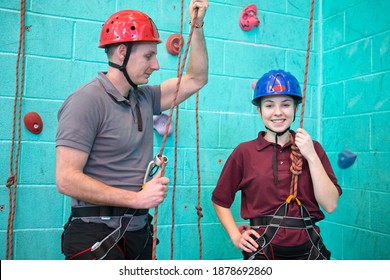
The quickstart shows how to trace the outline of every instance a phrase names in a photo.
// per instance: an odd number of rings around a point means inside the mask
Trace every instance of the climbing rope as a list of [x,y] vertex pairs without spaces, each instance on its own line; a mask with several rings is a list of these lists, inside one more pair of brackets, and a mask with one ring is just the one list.
[[[19,163],[20,146],[21,138],[21,122],[22,100],[24,83],[25,69],[25,47],[24,43],[25,39],[25,0],[21,0],[20,5],[20,33],[17,58],[16,63],[16,85],[14,101],[12,135],[10,155],[10,176],[7,180],[6,185],[8,189],[9,199],[9,204],[8,223],[6,237],[6,259],[13,260],[13,232],[16,207],[17,186]],[[17,137],[16,154],[14,154],[15,150],[15,135],[16,125],[17,127]],[[19,73],[19,64],[21,64],[21,73]],[[20,90],[19,87],[19,74],[21,78],[20,85]],[[12,164],[15,159],[15,168]],[[18,116],[17,122],[16,120],[16,116]]]
[[[292,144],[292,151],[290,157],[292,161],[292,165],[291,165],[290,169],[292,173],[292,178],[290,186],[290,194],[289,198],[295,200],[297,196],[298,184],[298,176],[302,173],[302,169],[303,159],[301,154],[291,134],[290,133],[290,137]],[[315,1],[313,0],[311,2],[310,16],[308,32],[308,40],[306,52],[306,58],[304,75],[304,79],[302,97],[302,105],[300,117],[300,128],[304,127],[303,126],[304,113],[306,96],[307,82],[308,71],[310,51],[311,40],[313,20],[314,8]]]
[[[178,139],[178,135],[179,113],[179,105],[176,105],[176,114],[175,118],[176,124],[175,128],[174,155],[174,174],[173,178],[172,199],[172,204],[171,211],[172,215],[171,222],[171,228],[170,243],[171,241],[170,259],[173,260],[174,256],[174,240],[175,218],[175,200],[177,181],[177,157]],[[181,1],[181,5],[180,26],[180,40],[183,38],[183,30],[184,8],[184,1]],[[180,41],[179,45],[178,59],[177,70],[177,76],[181,75],[180,74],[181,64],[181,55],[182,45]]]
[[[178,136],[179,112],[179,105],[176,105],[176,119],[174,149],[174,175],[172,193],[172,219],[170,240],[171,244],[171,250],[170,259],[172,260],[174,257],[174,239],[175,217],[175,199],[177,180],[177,158]],[[198,185],[198,202],[196,207],[198,218],[198,232],[199,236],[200,248],[199,258],[202,259],[202,239],[200,223],[200,218],[204,216],[201,212],[202,209],[200,205],[200,173],[199,150],[199,118],[198,114],[199,102],[199,91],[196,94],[196,106],[195,110],[196,114],[196,147],[197,163]],[[183,27],[184,1],[181,1],[181,9],[180,32],[180,38],[183,38]],[[178,76],[180,75],[181,63],[181,50],[182,44],[179,44],[178,62],[177,71]]]
[[[173,112],[176,102],[184,69],[185,62],[187,58],[188,53],[195,25],[191,23],[191,26],[189,34],[188,39],[184,53],[183,58],[178,75],[177,80],[176,88],[171,104],[167,122],[166,123],[165,133],[164,133],[158,157],[162,158],[168,134],[169,128],[171,124]],[[154,209],[154,221],[153,236],[152,255],[152,259],[155,260],[156,258],[157,233],[157,225],[158,209],[158,205]],[[163,160],[163,163],[161,167],[161,175],[164,176],[165,170],[165,164]],[[196,16],[197,18],[197,13],[196,13],[192,22],[195,22]]]
[[196,95],[196,111],[195,109],[196,114],[195,119],[196,117],[196,151],[197,173],[197,179],[198,177],[197,186],[197,206],[195,207],[197,211],[197,217],[198,215],[197,223],[199,239],[199,259],[202,260],[202,243],[201,222],[201,218],[203,217],[201,204],[201,182],[200,167],[200,163],[199,134],[199,92],[197,92]]

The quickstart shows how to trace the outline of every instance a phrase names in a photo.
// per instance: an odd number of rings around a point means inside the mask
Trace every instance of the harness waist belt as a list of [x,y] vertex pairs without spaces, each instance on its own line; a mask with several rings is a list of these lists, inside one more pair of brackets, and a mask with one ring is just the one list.
[[281,217],[269,215],[263,215],[265,216],[260,216],[255,218],[251,218],[250,221],[250,226],[256,227],[257,226],[267,226],[271,224],[272,219],[277,218],[281,218],[282,220],[279,226],[281,227],[294,228],[303,228],[303,229],[307,227],[315,224],[317,220],[316,218],[312,217],[306,219],[302,218],[288,217]]
[[148,214],[148,209],[137,209],[117,207],[101,206],[89,206],[85,207],[72,207],[72,216],[77,218],[78,217],[109,217],[122,216],[127,215],[140,216]]

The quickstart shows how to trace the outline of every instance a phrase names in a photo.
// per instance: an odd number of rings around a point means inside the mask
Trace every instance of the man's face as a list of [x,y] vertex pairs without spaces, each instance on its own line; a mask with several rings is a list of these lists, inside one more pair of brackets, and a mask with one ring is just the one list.
[[154,71],[159,70],[159,64],[157,58],[157,43],[153,42],[143,42],[139,43],[134,43],[131,52],[128,63],[126,67],[129,75],[134,83],[138,85],[147,84],[151,75]]

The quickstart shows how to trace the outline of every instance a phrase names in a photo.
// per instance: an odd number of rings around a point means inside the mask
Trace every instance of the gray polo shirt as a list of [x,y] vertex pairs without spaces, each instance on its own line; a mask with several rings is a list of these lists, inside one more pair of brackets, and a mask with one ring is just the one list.
[[[65,100],[58,113],[58,128],[56,138],[56,145],[72,147],[90,154],[84,169],[85,174],[108,185],[134,191],[139,191],[142,185],[147,166],[153,156],[153,115],[161,114],[161,93],[160,86],[140,86],[138,92],[138,100],[141,111],[143,127],[143,131],[138,131],[138,123],[134,97],[128,100],[123,97],[106,77],[104,73],[99,73],[97,77],[88,83],[81,86]],[[132,231],[141,228],[145,225],[146,216],[136,216],[131,223]],[[72,207],[88,206],[88,203],[72,198]],[[119,220],[115,218],[104,222],[110,226],[116,227]],[[101,218],[83,219],[87,221],[101,222]]]

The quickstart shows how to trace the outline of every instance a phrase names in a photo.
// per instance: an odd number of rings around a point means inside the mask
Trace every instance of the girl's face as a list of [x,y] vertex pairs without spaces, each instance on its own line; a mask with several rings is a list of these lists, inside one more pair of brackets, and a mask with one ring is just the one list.
[[258,108],[258,112],[262,119],[265,126],[271,129],[276,132],[282,132],[286,130],[291,125],[294,120],[295,115],[297,108],[293,98],[287,95],[276,95],[274,96],[262,97],[260,105]]

